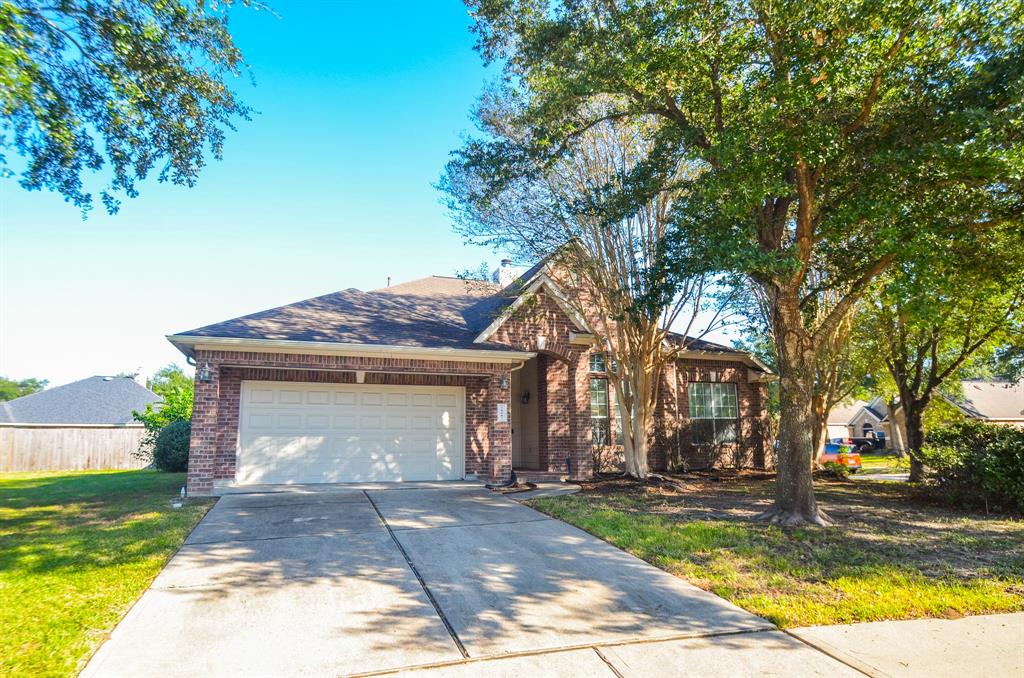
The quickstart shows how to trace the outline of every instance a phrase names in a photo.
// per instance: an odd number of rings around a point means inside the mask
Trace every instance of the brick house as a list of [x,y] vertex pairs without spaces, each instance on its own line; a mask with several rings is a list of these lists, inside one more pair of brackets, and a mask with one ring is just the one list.
[[[234,484],[354,482],[470,479],[503,480],[515,469],[520,477],[590,477],[602,453],[614,453],[618,427],[614,395],[608,385],[606,359],[582,318],[575,315],[542,263],[505,285],[434,276],[373,291],[345,290],[167,337],[197,365],[188,487],[192,494],[209,494]],[[771,463],[763,431],[765,382],[774,376],[748,353],[699,340],[664,374],[659,392],[658,432],[651,447],[651,465],[659,470],[670,463],[702,468],[717,463],[764,467]]]

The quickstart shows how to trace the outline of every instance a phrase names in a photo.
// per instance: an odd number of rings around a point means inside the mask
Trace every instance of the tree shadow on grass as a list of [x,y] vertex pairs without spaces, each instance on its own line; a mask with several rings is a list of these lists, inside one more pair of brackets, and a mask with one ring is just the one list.
[[100,568],[140,562],[171,551],[178,546],[187,531],[212,502],[192,501],[179,510],[170,505],[185,474],[165,474],[152,471],[128,471],[124,472],[10,476],[0,479],[0,570],[53,574],[65,569]]

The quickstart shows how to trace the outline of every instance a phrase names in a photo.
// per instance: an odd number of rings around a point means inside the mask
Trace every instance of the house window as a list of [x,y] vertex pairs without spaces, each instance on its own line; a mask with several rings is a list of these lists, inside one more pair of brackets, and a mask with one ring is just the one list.
[[603,378],[590,378],[590,405],[593,445],[596,447],[610,445],[609,407],[608,380]]
[[607,358],[605,354],[598,353],[590,355],[590,372],[595,373],[607,373],[609,365],[612,371],[617,371],[618,365],[616,360]]
[[715,383],[691,382],[688,387],[689,417],[691,421],[692,440],[693,444],[714,444],[735,443],[738,439],[738,403],[735,383]]

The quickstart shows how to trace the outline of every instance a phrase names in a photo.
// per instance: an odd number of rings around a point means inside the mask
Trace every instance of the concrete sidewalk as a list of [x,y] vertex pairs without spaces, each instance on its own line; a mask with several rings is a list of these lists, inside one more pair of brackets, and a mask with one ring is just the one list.
[[794,636],[870,676],[953,678],[1024,676],[1024,613],[968,617],[955,620],[935,619],[877,622],[835,626],[810,627],[791,630]]

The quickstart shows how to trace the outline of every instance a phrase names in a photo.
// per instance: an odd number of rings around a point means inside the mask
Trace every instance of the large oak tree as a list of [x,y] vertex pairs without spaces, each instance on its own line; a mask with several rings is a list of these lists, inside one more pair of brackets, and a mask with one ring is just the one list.
[[[815,417],[812,406],[818,352],[829,343],[878,274],[928,245],[919,221],[901,218],[917,197],[942,184],[960,191],[992,192],[1020,180],[1019,121],[1024,59],[1024,8],[1021,0],[780,0],[482,0],[470,2],[483,55],[503,64],[506,85],[522,93],[521,123],[531,129],[531,155],[549,160],[569,151],[569,141],[602,120],[654,115],[661,122],[652,167],[672,158],[697,169],[677,210],[677,227],[703,234],[708,260],[750,276],[767,300],[780,371],[781,412],[775,506],[764,518],[789,524],[829,522],[816,505],[811,480]],[[623,194],[648,194],[665,172],[639,170]],[[608,96],[616,105],[595,119],[591,101]]]
[[[136,197],[137,183],[155,170],[159,180],[192,186],[209,156],[220,158],[226,134],[238,119],[248,119],[251,110],[238,100],[229,84],[244,71],[244,63],[228,29],[228,13],[233,1],[207,2],[200,0],[132,0],[126,3],[86,0],[0,0],[0,173],[17,173],[24,189],[55,191],[86,212],[94,203],[82,177],[107,166],[109,179],[100,194],[107,211],[116,211],[122,197]],[[4,155],[10,150],[25,158],[14,164]],[[240,4],[259,5],[255,0],[241,0]]]

